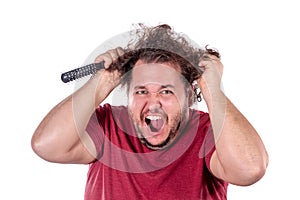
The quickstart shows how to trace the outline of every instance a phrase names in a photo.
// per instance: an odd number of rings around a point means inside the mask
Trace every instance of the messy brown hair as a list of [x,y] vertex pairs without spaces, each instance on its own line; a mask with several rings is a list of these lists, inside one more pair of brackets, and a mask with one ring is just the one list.
[[[168,24],[164,24],[153,27],[149,27],[139,23],[139,27],[133,33],[136,37],[136,39],[131,41],[124,50],[125,52],[123,56],[119,57],[117,61],[113,64],[112,68],[117,68],[123,77],[121,81],[121,85],[129,84],[131,79],[131,71],[138,60],[141,60],[145,63],[168,63],[180,66],[182,76],[185,78],[188,84],[192,85],[193,81],[198,79],[202,74],[204,69],[198,66],[199,61],[208,59],[208,54],[216,56],[220,58],[219,52],[206,46],[204,49],[194,46],[185,35],[175,32]],[[198,101],[201,101],[200,93],[195,91],[195,96]]]

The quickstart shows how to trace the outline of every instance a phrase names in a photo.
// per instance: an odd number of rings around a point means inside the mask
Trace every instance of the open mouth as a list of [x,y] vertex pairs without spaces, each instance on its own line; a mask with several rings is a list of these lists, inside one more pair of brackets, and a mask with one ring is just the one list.
[[145,118],[145,121],[147,125],[152,132],[159,132],[162,128],[164,125],[164,121],[161,116],[150,115]]

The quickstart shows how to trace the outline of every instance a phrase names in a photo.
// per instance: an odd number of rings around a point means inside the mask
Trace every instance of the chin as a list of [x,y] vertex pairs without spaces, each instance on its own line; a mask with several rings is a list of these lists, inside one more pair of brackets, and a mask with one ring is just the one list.
[[164,149],[170,145],[168,144],[171,144],[174,139],[174,138],[176,134],[174,134],[170,133],[166,139],[160,142],[153,143],[146,138],[142,136],[141,138],[140,136],[140,141],[148,148],[154,150],[159,150]]

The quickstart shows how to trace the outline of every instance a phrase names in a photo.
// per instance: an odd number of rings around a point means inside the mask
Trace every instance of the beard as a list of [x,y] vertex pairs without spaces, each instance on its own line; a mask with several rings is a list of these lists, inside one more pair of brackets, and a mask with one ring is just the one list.
[[148,148],[152,150],[160,150],[165,148],[174,141],[177,135],[179,135],[181,128],[180,129],[182,122],[185,122],[187,118],[186,114],[181,114],[187,112],[187,109],[184,109],[182,113],[180,112],[177,113],[169,117],[167,117],[165,123],[169,125],[170,126],[170,130],[168,131],[168,135],[166,139],[157,144],[153,144],[147,140],[147,137],[145,137],[145,133],[143,129],[145,129],[145,126],[141,125],[143,124],[142,122],[144,117],[140,117],[139,119],[132,117],[134,116],[132,112],[130,111],[129,113],[131,117],[134,129],[138,138],[141,142],[143,144]]
[[[163,149],[167,146],[168,146],[169,143],[171,143],[172,139],[175,138],[177,132],[178,132],[177,130],[175,131],[170,130],[169,133],[168,137],[165,140],[158,144],[152,144],[149,142],[148,141],[140,132],[137,132],[139,140],[147,147],[150,149],[155,150],[159,150]],[[179,128],[179,124],[180,124],[179,122],[178,126]]]

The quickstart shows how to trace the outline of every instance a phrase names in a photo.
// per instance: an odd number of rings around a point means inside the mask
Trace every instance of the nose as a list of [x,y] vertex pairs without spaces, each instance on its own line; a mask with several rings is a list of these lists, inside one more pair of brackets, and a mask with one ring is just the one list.
[[152,93],[149,97],[148,102],[147,100],[148,106],[148,108],[150,112],[153,111],[154,111],[162,107],[160,100],[159,95],[158,93]]

